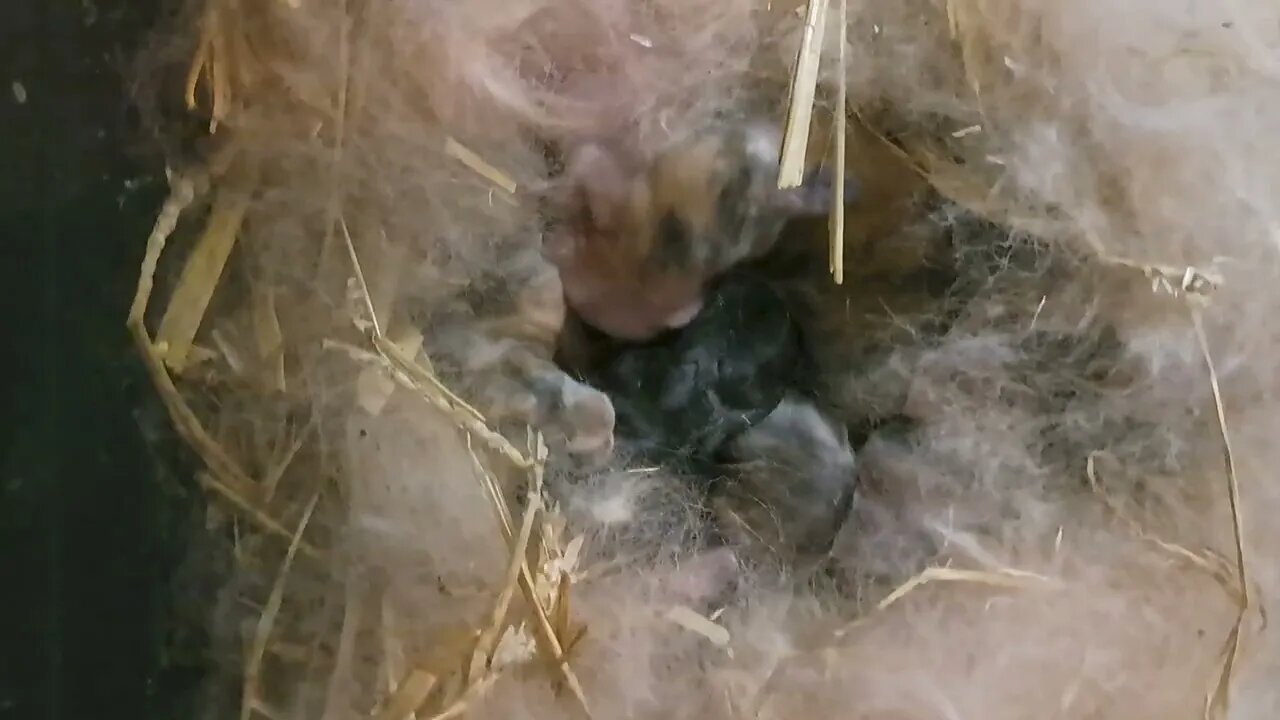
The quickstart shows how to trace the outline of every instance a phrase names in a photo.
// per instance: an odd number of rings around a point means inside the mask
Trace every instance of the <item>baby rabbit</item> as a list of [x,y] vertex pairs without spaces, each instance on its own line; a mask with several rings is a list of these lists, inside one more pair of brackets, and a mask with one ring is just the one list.
[[654,462],[710,461],[727,441],[765,418],[782,399],[787,388],[797,386],[803,377],[799,330],[779,295],[759,277],[734,272],[715,284],[702,311],[683,329],[668,332],[645,344],[613,344],[605,361],[584,370],[585,381],[607,393],[614,404],[619,435],[630,439],[634,450]]
[[[831,181],[823,172],[816,172],[799,188],[780,190],[776,184],[781,135],[771,122],[753,120],[742,123],[723,123],[667,146],[649,160],[604,143],[588,142],[569,151],[557,201],[561,220],[545,239],[546,254],[559,271],[568,308],[585,323],[614,338],[633,341],[649,340],[664,331],[685,326],[699,311],[709,282],[735,265],[768,252],[790,219],[825,216],[832,204]],[[856,183],[846,183],[846,203],[857,197]]]
[[731,475],[712,492],[712,510],[722,532],[737,545],[758,545],[769,555],[791,559],[808,566],[821,560],[830,550],[852,507],[856,486],[856,460],[845,427],[835,422],[812,401],[790,393],[761,421],[730,441],[722,456]]
[[723,534],[736,545],[761,542],[768,553],[803,559],[820,557],[827,552],[850,507],[855,479],[854,455],[845,429],[822,412],[810,394],[811,366],[797,327],[781,295],[759,276],[735,269],[711,285],[704,309],[682,329],[669,331],[647,344],[612,344],[607,355],[583,372],[587,381],[607,394],[615,406],[618,437],[646,460],[686,469],[707,481],[715,520]]

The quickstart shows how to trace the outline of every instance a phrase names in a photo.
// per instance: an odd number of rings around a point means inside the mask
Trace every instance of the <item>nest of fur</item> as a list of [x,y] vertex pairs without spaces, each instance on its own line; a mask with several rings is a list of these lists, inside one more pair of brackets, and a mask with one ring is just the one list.
[[[395,0],[199,0],[175,17],[144,56],[140,98],[173,151],[172,193],[152,234],[130,323],[178,428],[205,462],[199,478],[221,507],[215,531],[233,539],[238,565],[214,631],[231,649],[226,670],[240,679],[239,707],[209,710],[243,717],[623,717],[1108,718],[1275,717],[1280,653],[1264,631],[1280,539],[1265,520],[1280,501],[1264,470],[1275,463],[1276,245],[1280,179],[1280,12],[1269,5],[1141,0],[763,2],[759,0]],[[548,181],[544,142],[594,134],[625,134],[643,148],[723,116],[762,108],[788,128],[788,158],[847,167],[867,189],[866,201],[834,220],[841,278],[814,277],[815,323],[830,330],[818,362],[836,404],[865,421],[859,505],[833,551],[839,582],[800,585],[772,575],[744,576],[732,601],[708,614],[695,608],[702,532],[692,491],[671,473],[627,463],[569,481],[535,428],[499,426],[480,405],[496,382],[451,365],[450,335],[425,332],[420,314],[479,329],[505,322],[489,310],[536,288],[540,214],[526,192]],[[910,280],[937,235],[949,237],[966,297],[962,304],[921,296]],[[889,420],[905,411],[917,422],[895,433]]]

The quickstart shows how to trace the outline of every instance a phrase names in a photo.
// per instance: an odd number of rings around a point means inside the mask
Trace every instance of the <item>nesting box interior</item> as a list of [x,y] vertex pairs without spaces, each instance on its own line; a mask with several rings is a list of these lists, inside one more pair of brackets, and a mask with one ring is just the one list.
[[1280,10],[1259,6],[1133,1],[625,0],[198,0],[161,29],[141,59],[140,102],[172,157],[171,196],[157,219],[128,323],[176,426],[204,462],[199,478],[219,509],[212,531],[233,539],[238,564],[215,629],[232,647],[239,717],[609,717],[1110,718],[1272,717],[1280,703],[1272,678],[1280,656],[1265,627],[1280,540],[1265,520],[1280,498],[1265,477],[1274,458],[1276,209]]

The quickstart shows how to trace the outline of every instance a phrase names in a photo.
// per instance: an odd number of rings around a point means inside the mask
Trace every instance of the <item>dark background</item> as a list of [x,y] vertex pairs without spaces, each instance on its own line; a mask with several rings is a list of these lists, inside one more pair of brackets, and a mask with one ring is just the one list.
[[[127,94],[129,62],[160,17],[161,0],[7,0],[0,11],[0,232],[4,332],[0,490],[0,718],[190,718],[195,716],[196,690],[206,670],[199,603],[178,602],[204,592],[183,577],[203,574],[189,552],[201,526],[201,496],[191,486],[189,460],[175,441],[123,326],[146,238],[166,189],[161,158],[148,148]],[[17,100],[14,82],[25,88],[25,103]]]

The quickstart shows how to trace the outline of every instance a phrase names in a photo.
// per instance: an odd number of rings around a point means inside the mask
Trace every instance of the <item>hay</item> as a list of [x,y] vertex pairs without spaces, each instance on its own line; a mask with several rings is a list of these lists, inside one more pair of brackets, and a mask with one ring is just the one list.
[[[181,373],[186,363],[172,360],[173,346],[158,347],[148,336],[142,320],[148,304],[156,263],[182,209],[194,200],[196,181],[179,177],[151,236],[129,323],[174,421],[210,469],[221,468],[229,480],[202,473],[203,484],[267,531],[290,540],[266,607],[262,610],[245,666],[242,720],[246,720],[256,712],[271,714],[260,696],[260,671],[282,600],[287,574],[299,549],[318,560],[320,552],[301,539],[319,499],[318,491],[310,500],[295,532],[290,533],[265,509],[292,456],[296,454],[307,436],[303,432],[283,460],[260,483],[250,480],[208,434],[180,394],[164,364]],[[510,514],[501,493],[491,486],[490,494],[512,545],[512,562],[508,579],[495,607],[492,623],[477,639],[464,675],[465,682],[431,718],[457,717],[497,679],[490,671],[499,642],[509,630],[507,609],[517,585],[532,608],[538,643],[563,676],[583,711],[590,715],[580,684],[566,661],[565,643],[547,618],[550,613],[537,596],[536,579],[525,558],[539,505],[535,500],[528,505],[517,537],[511,537]],[[402,347],[384,339],[349,233],[341,224],[372,332],[370,347],[378,354],[366,353],[362,357],[381,362],[398,382],[416,391],[507,458],[515,467],[531,469],[534,478],[531,497],[540,498],[546,450],[540,439],[524,454],[485,424],[484,418],[440,383],[431,372],[411,359]],[[212,262],[203,254],[194,254],[164,317],[182,316],[187,351],[213,292],[243,212],[242,200],[230,220],[217,205],[199,247],[214,246]],[[383,717],[411,717],[422,708],[438,680],[433,674],[414,669],[394,688]],[[568,575],[564,575],[554,607],[562,608],[559,633],[568,632]],[[161,326],[179,326],[178,320]]]
[[827,19],[828,0],[808,0],[804,29],[791,86],[791,93],[779,167],[778,188],[799,187],[802,183],[813,108],[819,72],[819,66]]
[[[1153,609],[1107,626],[1136,648],[1160,647],[1168,625],[1196,616],[1212,633],[1220,605],[1199,582],[1217,589],[1233,615],[1222,640],[1171,640],[1186,656],[1134,670],[1134,678],[1169,680],[1168,698],[1119,702],[1101,682],[1110,654],[1043,710],[1071,717],[1118,717],[1108,701],[1140,718],[1185,708],[1186,679],[1213,664],[1198,714],[1234,718],[1253,610],[1265,611],[1246,516],[1269,502],[1240,466],[1231,404],[1206,322],[1214,292],[1232,290],[1215,268],[1191,266],[1211,243],[1170,245],[1170,263],[1152,262],[1160,222],[1135,210],[1155,193],[1136,179],[1122,195],[1069,185],[1076,166],[1032,172],[1035,122],[1060,112],[1064,128],[1083,123],[1034,79],[1067,61],[1037,47],[1019,8],[968,0],[916,7],[942,21],[953,65],[929,68],[915,88],[876,86],[859,60],[887,72],[907,44],[880,49],[881,21],[908,13],[865,3],[808,1],[800,18],[781,9],[761,31],[755,3],[654,4],[649,14],[549,0],[512,6],[510,17],[481,17],[424,3],[385,8],[355,0],[317,4],[203,0],[181,89],[186,108],[206,116],[220,149],[198,169],[171,173],[171,191],[149,240],[128,325],[177,429],[205,463],[198,481],[231,510],[245,566],[271,571],[244,653],[240,720],[313,712],[400,720],[481,716],[671,717],[671,708],[712,717],[776,717],[828,712],[862,691],[866,716],[959,716],[986,701],[964,695],[962,661],[934,667],[935,688],[917,679],[949,654],[938,639],[951,630],[978,655],[1000,640],[961,626],[994,606],[1025,646],[990,661],[990,675],[1021,658],[1051,679],[1065,672],[1034,650],[1036,636],[1061,644],[1074,628],[1049,606],[1084,623],[1106,617],[1107,602]],[[1072,280],[1054,285],[1037,259],[1023,284],[990,273],[973,281],[978,308],[957,312],[951,345],[934,342],[888,292],[876,296],[894,338],[876,377],[848,380],[857,399],[898,382],[912,401],[945,416],[904,450],[867,451],[883,476],[907,467],[900,513],[918,512],[929,542],[910,546],[902,530],[870,548],[903,552],[833,596],[757,578],[737,607],[699,608],[706,590],[679,572],[699,534],[686,491],[665,485],[667,469],[616,466],[582,481],[555,467],[541,431],[484,408],[449,340],[403,310],[405,296],[447,317],[460,287],[484,289],[475,268],[522,279],[520,228],[538,218],[535,195],[543,184],[526,128],[571,141],[587,126],[610,127],[627,103],[590,102],[594,67],[619,73],[615,92],[640,107],[629,130],[642,146],[723,110],[751,105],[727,86],[753,78],[785,113],[778,187],[799,185],[824,111],[830,109],[836,198],[854,153],[881,152],[953,206],[1021,238],[1000,262],[1018,268],[1017,248],[1073,257]],[[1140,340],[1144,330],[1195,342],[1204,375],[1186,397],[1211,399],[1224,477],[1208,482],[1197,435],[1164,495],[1125,478],[1155,471],[1097,448],[1076,452],[1084,477],[1053,477],[1033,458],[1035,411],[1019,409],[1032,381],[1014,380],[1011,343],[1051,327],[1085,328],[1101,312]],[[413,493],[334,450],[339,433],[380,420],[384,441],[409,416],[438,429],[403,431],[459,462],[430,479],[433,502],[486,503],[492,516],[457,519],[474,526],[465,538],[438,540],[448,526],[417,528]],[[824,229],[833,285],[881,293],[867,219],[838,203]],[[188,251],[153,338],[146,324],[161,258],[175,233]],[[1176,358],[1167,377],[1144,381],[1157,416],[1184,377]],[[1013,520],[1023,513],[1057,519],[1050,551]],[[610,38],[620,27],[631,42],[609,50],[574,48],[572,32]],[[664,49],[704,69],[678,82],[655,54]],[[243,416],[221,404],[248,375],[253,389]],[[566,77],[528,79],[514,57],[563,69]],[[377,73],[425,66],[403,92]],[[939,509],[963,495],[971,516],[955,523]],[[962,491],[934,478],[946,470],[979,478]],[[1084,423],[1099,434],[1113,405],[1099,404]],[[1105,148],[1083,147],[1075,161],[1102,167]],[[1222,330],[1238,378],[1239,339]],[[900,378],[906,356],[921,358],[915,378]],[[1177,419],[1167,433],[1182,439],[1194,419]],[[1133,154],[1169,161],[1157,142]],[[424,221],[404,208],[418,189]],[[1213,549],[1228,528],[1234,557]],[[235,334],[236,308],[243,306],[248,332]],[[489,320],[467,308],[464,321],[481,327]],[[398,267],[397,242],[417,264]],[[878,565],[852,550],[844,562]],[[506,353],[509,339],[476,352]],[[191,242],[180,225],[203,223]],[[1168,329],[1177,305],[1184,330]],[[269,442],[254,434],[276,420]],[[415,292],[398,284],[417,271]],[[1118,402],[1142,405],[1138,390]],[[884,668],[863,669],[879,652]]]

